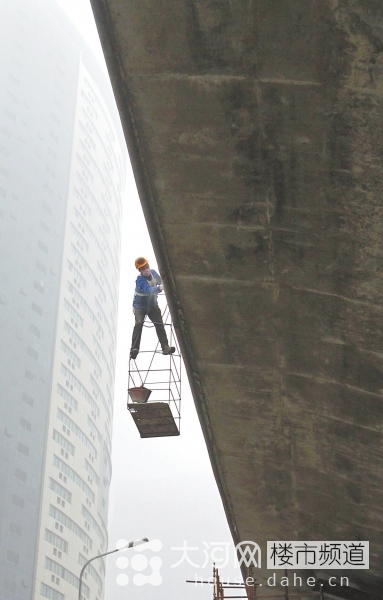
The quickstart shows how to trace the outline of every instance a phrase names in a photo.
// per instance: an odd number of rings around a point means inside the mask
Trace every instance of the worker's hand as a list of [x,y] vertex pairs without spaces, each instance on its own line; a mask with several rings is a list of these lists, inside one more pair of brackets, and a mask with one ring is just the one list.
[[158,287],[158,288],[160,292],[163,291],[164,287],[163,288],[163,284],[160,284]]

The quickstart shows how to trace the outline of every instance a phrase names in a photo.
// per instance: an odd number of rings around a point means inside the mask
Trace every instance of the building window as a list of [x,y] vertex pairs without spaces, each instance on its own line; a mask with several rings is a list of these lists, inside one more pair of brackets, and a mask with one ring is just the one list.
[[50,600],[65,600],[65,596],[61,593],[47,585],[43,583],[41,583],[40,594]]
[[68,553],[68,543],[62,538],[48,529],[45,529],[45,540],[47,541],[56,547],[53,551],[56,554],[54,551],[58,549],[63,552]]
[[[79,585],[79,580],[77,576],[67,569],[55,561],[46,556],[45,559],[45,568],[55,574],[56,578],[59,577],[67,581],[73,586],[78,589]],[[88,586],[83,583],[82,587],[84,591],[84,595],[88,598],[90,597],[90,590]]]
[[[74,397],[68,392],[59,384],[57,384],[57,392],[66,400],[65,404],[65,408],[68,408],[67,403],[69,405],[77,411],[78,404]],[[68,412],[71,412],[71,408],[70,411]]]
[[75,449],[74,445],[69,442],[65,437],[61,435],[58,431],[54,430],[53,433],[53,439],[58,443],[73,456],[74,456],[74,451]]
[[38,355],[37,351],[36,351],[32,348],[28,346],[27,349],[27,354],[36,360],[38,360]]
[[44,253],[48,254],[48,247],[41,241],[38,242],[38,246]]
[[47,233],[51,232],[50,231],[50,227],[42,221],[40,221],[40,227]]
[[[42,310],[36,303],[32,302],[32,310],[41,316],[42,316],[43,312]],[[36,328],[34,326],[30,325],[30,328],[33,327],[39,332],[38,337],[40,337],[40,331]],[[37,333],[36,334],[37,336]]]
[[23,508],[24,506],[24,499],[23,499],[16,495],[13,495],[12,498],[12,503],[20,508]]
[[39,261],[36,262],[36,267],[42,272],[45,274],[46,272],[46,267]]
[[20,536],[22,532],[22,527],[16,524],[11,522],[9,526],[9,528],[10,532],[15,533],[15,534]]
[[34,404],[34,399],[28,395],[24,393],[22,398],[23,402],[27,403],[28,405],[33,406]]
[[35,289],[41,293],[43,294],[44,292],[44,283],[42,281],[40,282],[35,281],[34,284],[34,289]]
[[15,470],[15,477],[20,480],[24,482],[28,481],[27,480],[27,473],[17,468]]
[[[74,386],[75,386],[86,399],[91,406],[93,412],[99,417],[100,413],[98,406],[89,393],[76,377],[63,365],[61,365],[61,371],[66,379],[70,380]],[[108,412],[108,407],[105,405],[105,407]],[[108,417],[109,419],[109,414]]]
[[25,376],[28,380],[33,381],[36,379],[36,375],[28,370],[27,368],[25,371]]
[[80,315],[69,303],[65,298],[64,301],[64,305],[67,311],[70,313],[71,317],[71,321],[77,328],[77,324],[79,324],[82,328],[84,322],[82,317]]
[[87,447],[95,458],[97,458],[97,451],[94,445],[73,420],[68,417],[60,408],[57,408],[57,417],[61,420],[68,430],[70,429]]
[[71,503],[72,494],[64,487],[56,481],[54,479],[50,478],[49,482],[49,486],[53,491],[64,499],[69,503]]
[[26,456],[29,456],[29,448],[20,442],[18,444],[18,451]]
[[99,487],[99,477],[93,468],[87,460],[85,458],[85,468],[88,473],[89,473],[88,478],[89,479],[91,483],[94,480]]
[[20,420],[20,425],[29,431],[31,431],[31,422],[27,421],[26,419],[22,417]]
[[69,358],[73,369],[76,364],[77,368],[81,366],[81,362],[79,358],[69,347],[62,339],[60,342],[60,346],[63,351]]
[[93,502],[95,501],[95,496],[93,492],[83,479],[70,467],[65,463],[58,457],[55,454],[53,464],[63,473],[67,476],[78,485]]
[[[49,514],[58,522],[55,526],[58,530],[60,527],[59,522],[73,532],[92,550],[92,541],[85,531],[81,528],[71,519],[61,511],[52,505],[50,505]],[[62,531],[62,528],[59,530]]]
[[40,329],[39,329],[34,325],[31,323],[29,326],[29,331],[31,331],[36,337],[40,337]]

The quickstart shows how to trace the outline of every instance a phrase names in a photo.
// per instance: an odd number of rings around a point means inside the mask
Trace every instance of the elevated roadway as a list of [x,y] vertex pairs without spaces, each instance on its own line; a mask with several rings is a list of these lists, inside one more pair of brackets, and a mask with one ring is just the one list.
[[[178,331],[200,419],[234,539],[257,541],[265,551],[266,540],[370,540],[370,570],[342,572],[368,594],[381,593],[383,554],[383,243],[383,17],[381,0],[92,0],[93,6],[123,124],[145,214]],[[262,568],[260,581],[270,574]]]

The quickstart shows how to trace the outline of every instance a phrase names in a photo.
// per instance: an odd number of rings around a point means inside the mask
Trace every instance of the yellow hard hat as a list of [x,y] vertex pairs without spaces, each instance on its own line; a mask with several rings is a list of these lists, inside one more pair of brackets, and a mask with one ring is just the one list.
[[137,269],[141,269],[142,268],[146,265],[148,264],[148,260],[146,258],[142,257],[138,257],[135,261],[135,266]]

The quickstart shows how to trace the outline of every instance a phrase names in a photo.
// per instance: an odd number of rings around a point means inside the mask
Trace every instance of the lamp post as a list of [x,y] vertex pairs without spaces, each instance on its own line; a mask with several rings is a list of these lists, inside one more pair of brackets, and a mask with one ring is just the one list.
[[94,560],[125,549],[131,548],[138,545],[143,544],[148,542],[148,538],[142,538],[142,539],[135,541],[130,542],[126,545],[120,548],[116,548],[115,550],[109,551],[99,555],[95,556],[86,562],[82,568],[80,573],[79,584],[79,589],[78,600],[81,600],[82,582],[83,573],[88,565]]

